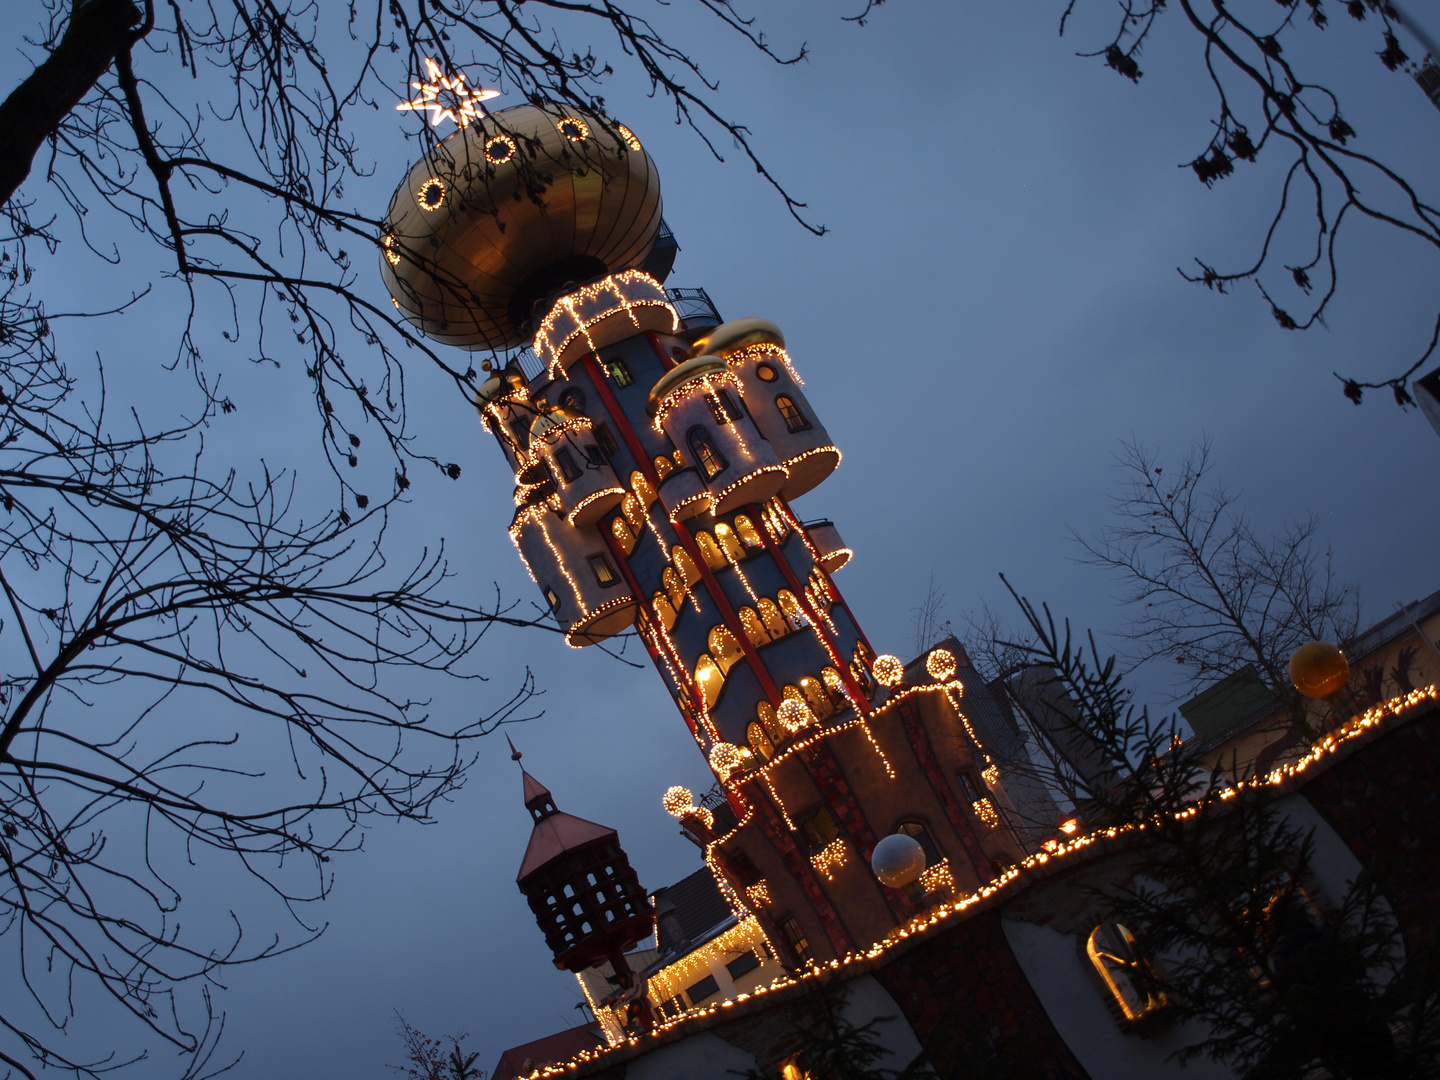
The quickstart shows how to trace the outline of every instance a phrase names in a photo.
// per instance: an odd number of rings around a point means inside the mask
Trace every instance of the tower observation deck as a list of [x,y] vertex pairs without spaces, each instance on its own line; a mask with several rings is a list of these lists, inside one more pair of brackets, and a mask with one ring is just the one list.
[[[754,921],[778,960],[791,965],[838,956],[877,941],[937,893],[978,886],[1022,852],[1002,820],[1007,804],[997,769],[962,710],[967,681],[984,693],[956,642],[908,665],[875,652],[831,576],[851,558],[832,522],[804,524],[791,503],[827,479],[842,457],[807,398],[779,326],[757,317],[722,322],[704,290],[667,291],[663,282],[676,248],[662,225],[658,169],[632,131],[600,115],[526,105],[483,116],[443,142],[409,171],[389,206],[381,271],[398,309],[435,341],[502,356],[474,402],[516,480],[509,534],[570,645],[580,648],[634,628],[723,790],[731,815],[666,797],[738,915]],[[906,831],[925,847],[927,865],[920,890],[888,889],[869,870],[869,856],[879,839]]]

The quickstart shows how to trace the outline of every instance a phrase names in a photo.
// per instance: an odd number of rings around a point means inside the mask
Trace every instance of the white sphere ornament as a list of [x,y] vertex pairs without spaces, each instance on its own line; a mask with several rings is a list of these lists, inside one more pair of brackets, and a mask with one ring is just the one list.
[[925,869],[926,857],[923,849],[916,839],[903,833],[896,833],[884,838],[875,846],[870,859],[872,871],[881,883],[892,888],[901,888],[917,881]]

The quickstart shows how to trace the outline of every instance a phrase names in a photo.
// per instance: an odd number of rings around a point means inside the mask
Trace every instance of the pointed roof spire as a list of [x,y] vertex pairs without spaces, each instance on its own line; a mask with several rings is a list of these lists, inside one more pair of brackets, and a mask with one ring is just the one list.
[[513,742],[507,732],[506,738],[512,752],[511,755],[512,760],[519,762],[523,756],[521,752],[517,750]]

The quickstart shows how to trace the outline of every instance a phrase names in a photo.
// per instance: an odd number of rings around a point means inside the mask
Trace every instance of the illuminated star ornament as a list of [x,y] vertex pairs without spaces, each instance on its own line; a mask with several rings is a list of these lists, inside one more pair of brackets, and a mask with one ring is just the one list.
[[462,128],[485,113],[481,103],[499,96],[501,92],[495,89],[471,89],[465,85],[465,75],[460,73],[447,77],[438,63],[433,59],[425,58],[428,81],[411,83],[412,87],[420,92],[417,98],[396,105],[399,111],[429,111],[431,126],[437,126],[447,119]]

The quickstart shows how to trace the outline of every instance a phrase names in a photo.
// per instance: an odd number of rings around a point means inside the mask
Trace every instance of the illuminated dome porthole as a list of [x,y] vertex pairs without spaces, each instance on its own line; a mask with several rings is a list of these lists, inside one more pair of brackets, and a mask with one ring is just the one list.
[[416,197],[418,204],[422,210],[434,212],[443,204],[446,193],[446,187],[443,181],[437,177],[430,177],[422,184]]
[[768,382],[773,382],[778,378],[776,370],[772,365],[765,363],[761,363],[757,365],[756,374],[761,381]]
[[393,266],[397,266],[400,261],[400,255],[395,249],[396,237],[392,234],[386,234],[382,239],[382,243],[386,260]]
[[518,151],[518,147],[514,139],[504,133],[493,137],[486,141],[484,145],[484,153],[487,160],[493,164],[502,164],[510,160]]
[[583,120],[572,116],[566,116],[557,121],[557,128],[564,137],[573,143],[579,143],[590,136],[590,128]]
[[627,148],[632,151],[639,151],[641,148],[641,143],[631,130],[622,124],[615,124],[616,128]]

